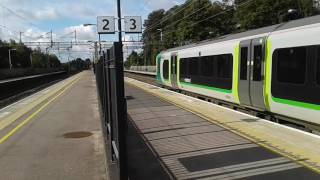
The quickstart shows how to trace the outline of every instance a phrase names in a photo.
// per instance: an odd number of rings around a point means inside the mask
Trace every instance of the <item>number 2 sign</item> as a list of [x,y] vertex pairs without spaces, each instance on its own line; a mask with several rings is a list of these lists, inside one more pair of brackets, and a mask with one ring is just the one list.
[[97,19],[97,29],[99,34],[114,34],[115,32],[115,20],[114,16],[98,16]]
[[125,28],[125,32],[128,33],[141,33],[142,31],[142,21],[140,16],[125,16],[124,18]]

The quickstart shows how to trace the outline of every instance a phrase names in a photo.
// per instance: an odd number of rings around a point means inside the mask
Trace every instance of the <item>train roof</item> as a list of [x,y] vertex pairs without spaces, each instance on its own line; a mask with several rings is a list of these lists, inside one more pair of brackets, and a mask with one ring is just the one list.
[[168,49],[161,52],[177,51],[183,49],[190,48],[201,45],[205,45],[215,43],[231,40],[262,34],[266,33],[279,31],[282,30],[289,29],[297,27],[320,23],[320,15],[315,15],[317,16],[313,16],[305,18],[282,23],[257,29],[247,31],[239,33],[226,35],[217,38],[206,40],[191,44],[174,48]]

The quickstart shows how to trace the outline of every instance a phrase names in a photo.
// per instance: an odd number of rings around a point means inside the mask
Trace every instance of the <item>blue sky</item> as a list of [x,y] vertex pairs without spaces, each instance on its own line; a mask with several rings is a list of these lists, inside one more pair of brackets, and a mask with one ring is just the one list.
[[[71,41],[72,35],[68,35],[77,29],[77,36],[79,41],[97,40],[96,27],[83,27],[82,23],[96,23],[96,17],[103,15],[112,15],[116,16],[116,0],[0,0],[0,39],[13,39],[18,40],[20,31],[24,32],[22,38],[23,41],[49,41],[45,38],[39,39],[39,36],[43,35],[46,37],[45,33],[51,30],[53,31],[55,41]],[[174,5],[183,3],[186,0],[121,0],[122,6],[122,15],[134,15],[141,16],[144,20],[150,12],[154,10],[164,8],[166,10]],[[102,39],[110,40],[115,39],[116,35],[104,35]],[[79,51],[81,51],[81,47],[73,47]],[[72,56],[80,56],[80,54],[75,54]],[[128,34],[125,38],[130,38]],[[65,38],[58,38],[62,36]],[[87,54],[81,56],[88,56]],[[132,37],[137,37],[136,35]]]

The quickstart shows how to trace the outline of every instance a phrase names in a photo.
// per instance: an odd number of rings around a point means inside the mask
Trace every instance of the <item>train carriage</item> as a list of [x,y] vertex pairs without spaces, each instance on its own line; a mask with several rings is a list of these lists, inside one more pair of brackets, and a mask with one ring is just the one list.
[[292,21],[263,28],[226,36],[216,39],[176,48],[171,49],[161,52],[157,57],[157,82],[162,85],[179,90],[183,90],[237,105],[243,107],[270,114],[274,117],[279,117],[301,123],[305,122],[316,125],[320,124],[320,15],[308,18]]

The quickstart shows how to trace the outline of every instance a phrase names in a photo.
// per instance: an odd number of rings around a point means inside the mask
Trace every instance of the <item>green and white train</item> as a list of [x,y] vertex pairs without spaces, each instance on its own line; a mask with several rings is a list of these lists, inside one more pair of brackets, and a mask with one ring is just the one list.
[[293,121],[305,123],[317,127],[320,123],[320,15],[307,18],[236,34],[229,35],[216,39],[176,48],[170,49],[162,52],[156,57],[157,71],[156,79],[159,84],[174,89],[193,93],[235,105],[235,107],[242,107],[267,114],[273,117],[279,117]]

